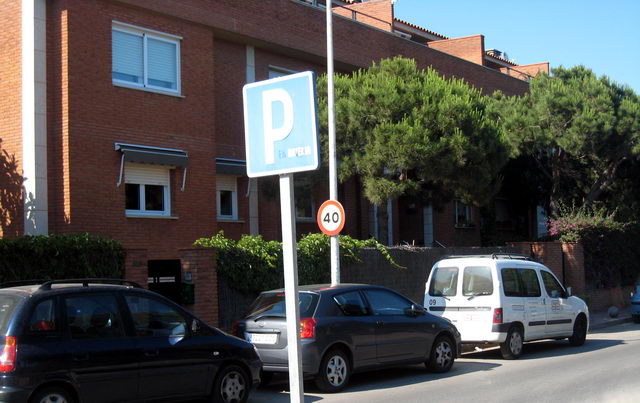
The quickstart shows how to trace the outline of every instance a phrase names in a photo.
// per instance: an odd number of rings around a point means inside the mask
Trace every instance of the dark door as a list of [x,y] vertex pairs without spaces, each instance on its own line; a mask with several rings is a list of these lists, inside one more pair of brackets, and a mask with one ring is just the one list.
[[181,260],[149,260],[148,263],[149,289],[179,304],[182,304],[181,271]]
[[65,349],[68,354],[66,361],[79,386],[80,400],[88,402],[123,402],[136,399],[138,384],[138,365],[134,338],[126,335],[116,296],[108,295],[85,294],[66,296],[64,300],[64,309],[69,337]]
[[208,389],[213,377],[214,365],[223,353],[212,344],[207,342],[211,338],[190,334],[191,319],[164,301],[140,294],[129,294],[124,297],[131,314],[136,336],[137,355],[140,361],[140,378],[139,399],[171,398],[173,396],[202,396],[208,393]]
[[391,291],[382,289],[368,289],[364,291],[372,311],[376,325],[376,336],[377,358],[380,363],[411,360],[426,356],[430,343],[430,331],[424,315],[412,316],[408,314],[412,305],[411,301]]
[[339,316],[332,318],[333,322],[332,327],[334,334],[344,340],[349,340],[353,350],[354,358],[354,367],[375,365],[377,361],[376,344],[376,319],[371,314],[360,292],[358,291],[351,291],[334,296],[333,300],[341,311],[343,316]]

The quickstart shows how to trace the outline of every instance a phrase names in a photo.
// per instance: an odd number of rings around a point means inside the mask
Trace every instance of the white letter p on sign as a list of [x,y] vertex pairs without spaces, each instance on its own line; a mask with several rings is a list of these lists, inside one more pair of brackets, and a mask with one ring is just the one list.
[[[292,100],[288,92],[282,89],[265,90],[262,94],[264,126],[264,142],[265,164],[275,164],[275,155],[274,142],[284,140],[291,132],[293,128],[293,105]],[[283,121],[280,127],[273,127],[273,104],[280,101],[283,105]]]

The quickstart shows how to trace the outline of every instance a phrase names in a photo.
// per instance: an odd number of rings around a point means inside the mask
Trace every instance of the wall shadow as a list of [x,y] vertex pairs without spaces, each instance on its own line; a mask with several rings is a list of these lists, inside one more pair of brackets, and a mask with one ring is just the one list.
[[15,155],[9,154],[6,150],[2,148],[2,140],[0,137],[0,236],[6,238],[12,238],[21,235],[21,220],[23,205],[23,194],[22,189],[24,178],[18,172],[18,166]]

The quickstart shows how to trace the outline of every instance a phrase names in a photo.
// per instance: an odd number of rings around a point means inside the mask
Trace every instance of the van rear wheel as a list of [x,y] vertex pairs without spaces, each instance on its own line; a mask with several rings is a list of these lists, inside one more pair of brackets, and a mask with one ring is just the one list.
[[523,348],[523,332],[519,326],[512,326],[509,330],[505,342],[500,344],[500,349],[503,359],[511,360],[519,358],[521,356]]

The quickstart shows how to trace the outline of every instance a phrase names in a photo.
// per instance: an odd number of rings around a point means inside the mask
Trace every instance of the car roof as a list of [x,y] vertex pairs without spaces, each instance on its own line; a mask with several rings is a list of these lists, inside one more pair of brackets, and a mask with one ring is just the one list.
[[493,267],[496,264],[501,264],[519,262],[525,263],[542,268],[546,267],[529,256],[522,254],[493,254],[489,255],[456,255],[444,256],[436,262],[435,266],[441,266],[445,264],[455,264],[468,265],[477,264],[481,262]]
[[[347,291],[360,289],[365,288],[376,288],[385,289],[385,287],[376,285],[365,284],[351,283],[343,283],[335,285],[327,284],[322,284],[302,285],[298,287],[299,292],[329,293],[338,293],[343,291]],[[285,288],[276,289],[262,292],[264,293],[285,292]]]
[[131,281],[119,279],[86,278],[84,279],[46,280],[32,280],[8,282],[0,284],[0,293],[27,296],[43,293],[58,293],[71,290],[84,290],[101,291],[119,289],[144,289],[139,284]]

